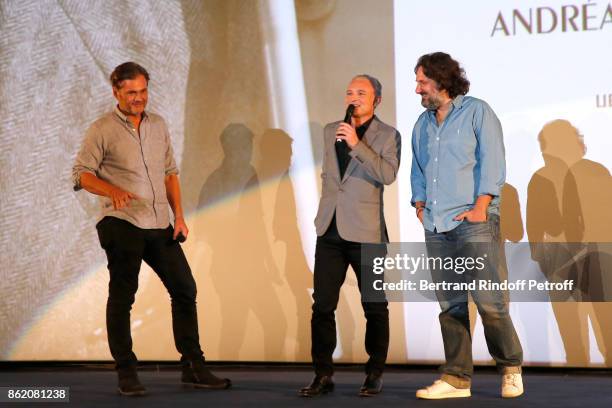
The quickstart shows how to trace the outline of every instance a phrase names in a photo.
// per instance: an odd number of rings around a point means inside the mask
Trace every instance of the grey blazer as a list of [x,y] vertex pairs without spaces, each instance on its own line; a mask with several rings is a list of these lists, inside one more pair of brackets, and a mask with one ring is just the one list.
[[385,185],[391,184],[396,178],[400,162],[401,148],[401,137],[398,131],[375,117],[362,139],[349,154],[352,158],[348,165],[344,176],[341,181],[335,146],[335,133],[340,121],[327,124],[324,130],[324,152],[321,177],[322,181],[322,193],[315,222],[317,235],[322,236],[328,228],[335,212],[338,231],[342,238],[349,241],[365,243],[389,242],[384,217],[383,193]]

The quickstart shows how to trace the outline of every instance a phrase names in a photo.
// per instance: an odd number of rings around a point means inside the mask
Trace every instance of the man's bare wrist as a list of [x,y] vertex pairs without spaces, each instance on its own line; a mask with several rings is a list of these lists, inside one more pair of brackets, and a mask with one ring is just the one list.
[[487,212],[488,207],[483,207],[476,205],[478,206],[473,207],[472,211],[478,214],[486,214]]

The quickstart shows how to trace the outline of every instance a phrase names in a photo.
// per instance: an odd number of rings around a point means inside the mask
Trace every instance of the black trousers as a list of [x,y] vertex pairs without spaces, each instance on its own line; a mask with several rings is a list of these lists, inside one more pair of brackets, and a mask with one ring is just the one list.
[[[312,348],[311,352],[316,375],[333,375],[333,364],[332,355],[336,347],[336,334],[335,311],[338,303],[340,290],[345,279],[348,266],[351,265],[356,274],[359,288],[362,295],[362,305],[366,320],[365,349],[369,356],[366,366],[366,374],[383,374],[389,343],[389,325],[388,304],[383,293],[377,302],[364,302],[362,285],[365,285],[363,277],[368,277],[372,275],[372,259],[362,260],[362,244],[342,239],[338,233],[335,218],[324,235],[317,238],[315,256],[314,285],[311,327],[312,339]],[[375,252],[380,252],[384,257],[385,247],[382,243]]]
[[126,221],[110,216],[102,219],[96,226],[101,245],[107,256],[110,275],[109,290],[106,312],[107,333],[111,353],[118,369],[136,367],[137,358],[132,349],[132,340],[130,326],[130,313],[138,286],[138,276],[143,259],[151,267],[160,278],[171,296],[173,331],[176,348],[182,356],[183,361],[201,359],[203,355],[199,342],[196,303],[196,285],[186,258],[178,242],[172,239],[173,230],[172,225],[165,229],[141,229]]

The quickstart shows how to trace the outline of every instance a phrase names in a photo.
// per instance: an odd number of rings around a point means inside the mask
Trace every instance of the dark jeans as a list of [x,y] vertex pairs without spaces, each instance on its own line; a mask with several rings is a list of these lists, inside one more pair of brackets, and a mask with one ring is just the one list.
[[[480,270],[474,268],[457,273],[457,270],[432,269],[432,278],[434,282],[451,282],[456,283],[476,281],[476,290],[470,292],[482,319],[487,346],[499,369],[508,372],[519,372],[522,361],[522,348],[509,314],[507,293],[499,290],[479,290],[478,284],[481,279],[499,283],[506,279],[507,272],[503,260],[499,231],[499,215],[489,214],[488,221],[481,223],[471,223],[465,220],[455,229],[443,233],[425,232],[428,256],[444,258],[449,257],[456,260],[462,257],[475,259],[480,257],[485,267]],[[442,310],[439,316],[444,346],[446,362],[441,368],[445,374],[463,379],[453,385],[463,387],[469,386],[469,381],[473,372],[472,345],[468,308],[468,291],[438,290],[436,294]]]
[[110,216],[102,219],[96,226],[101,245],[107,256],[110,275],[109,290],[106,313],[107,328],[110,350],[118,369],[136,367],[137,358],[132,349],[132,340],[130,328],[130,313],[138,286],[138,276],[143,259],[160,278],[170,295],[171,299],[173,330],[176,348],[182,356],[182,361],[202,359],[203,355],[199,343],[196,303],[196,285],[189,266],[179,243],[172,239],[173,230],[172,225],[165,229],[141,229],[126,221]]
[[[311,327],[312,332],[312,356],[315,373],[319,375],[333,375],[333,364],[332,355],[336,346],[336,334],[335,311],[338,303],[340,290],[345,278],[349,264],[355,271],[360,291],[364,283],[362,276],[372,276],[372,260],[362,263],[362,247],[361,243],[346,241],[339,236],[334,219],[327,232],[322,236],[318,237],[316,246],[314,274],[314,285]],[[365,348],[370,357],[366,366],[366,373],[379,374],[383,372],[389,345],[389,329],[388,304],[383,294],[379,302],[362,302],[366,323]],[[383,257],[386,249],[381,243],[380,251]]]

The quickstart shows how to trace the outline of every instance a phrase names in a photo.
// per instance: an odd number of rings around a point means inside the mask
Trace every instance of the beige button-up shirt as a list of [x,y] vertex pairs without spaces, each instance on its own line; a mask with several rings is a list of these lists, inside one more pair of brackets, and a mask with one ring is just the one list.
[[92,124],[87,132],[73,168],[74,190],[81,190],[80,179],[81,174],[88,172],[109,183],[136,195],[137,199],[131,200],[129,206],[115,210],[111,198],[99,196],[102,209],[100,219],[106,216],[111,216],[125,220],[142,229],[167,228],[170,222],[169,209],[165,185],[165,176],[178,173],[172,150],[171,141],[167,127],[162,117],[152,113],[144,113],[140,126],[140,135],[133,125],[119,109],[115,108],[113,112],[107,113]]

